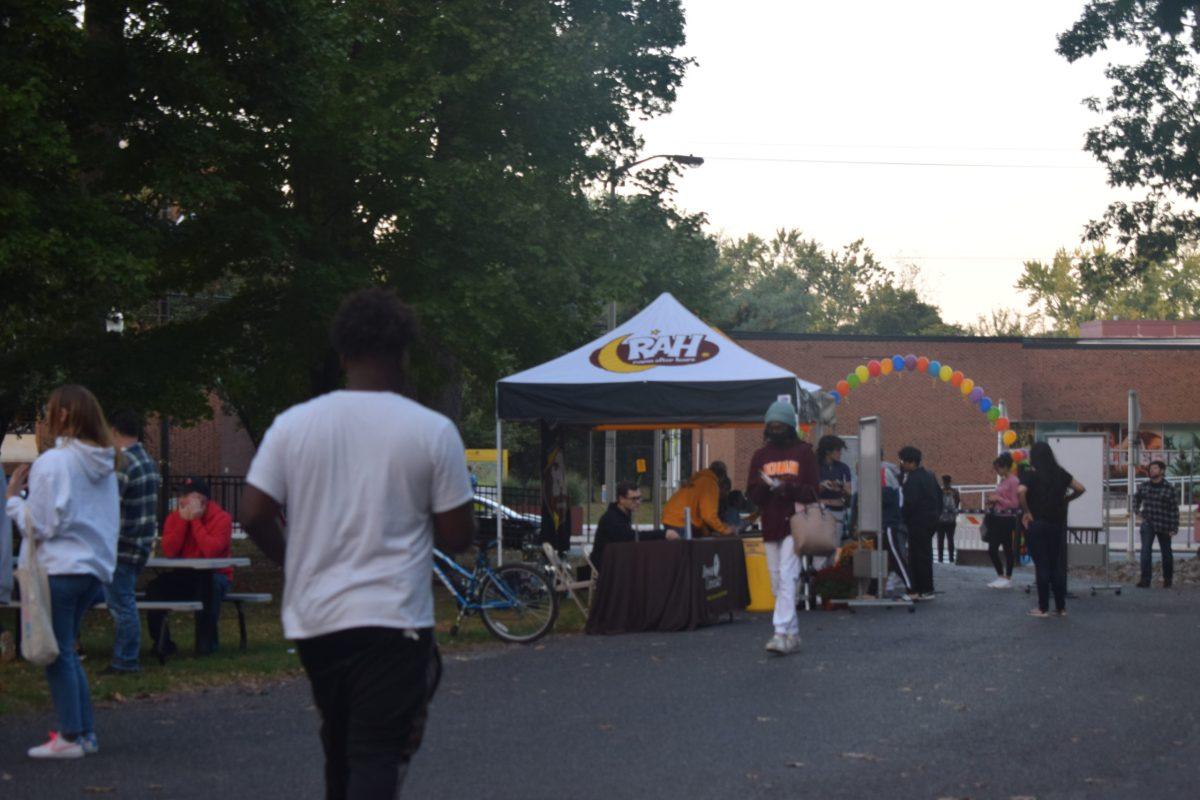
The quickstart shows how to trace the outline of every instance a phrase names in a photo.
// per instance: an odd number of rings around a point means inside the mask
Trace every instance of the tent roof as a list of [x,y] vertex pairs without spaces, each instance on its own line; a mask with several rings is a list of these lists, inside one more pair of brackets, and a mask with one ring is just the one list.
[[747,351],[686,309],[671,295],[665,292],[638,314],[592,342],[548,362],[500,380],[497,385],[498,418],[509,420],[544,420],[582,424],[649,423],[687,422],[709,424],[761,421],[768,405],[783,395],[798,405],[802,421],[814,419],[818,411],[814,394],[821,387],[798,379],[794,374]]

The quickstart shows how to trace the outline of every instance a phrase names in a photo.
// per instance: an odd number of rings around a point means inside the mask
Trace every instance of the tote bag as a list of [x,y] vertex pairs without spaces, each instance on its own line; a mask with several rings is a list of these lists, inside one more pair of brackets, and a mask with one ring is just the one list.
[[796,554],[802,556],[823,556],[832,554],[840,545],[840,533],[835,515],[823,506],[816,503],[806,505],[797,503],[790,521],[790,532]]
[[20,588],[21,610],[21,654],[30,663],[40,666],[49,665],[58,658],[59,650],[52,625],[51,600],[48,577],[38,558],[37,546],[26,509],[23,531],[27,541],[26,557],[16,573]]

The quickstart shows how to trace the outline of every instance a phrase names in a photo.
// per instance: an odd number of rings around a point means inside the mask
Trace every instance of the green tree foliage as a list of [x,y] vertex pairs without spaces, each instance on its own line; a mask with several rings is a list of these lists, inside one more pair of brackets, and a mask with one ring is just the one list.
[[1098,319],[1189,319],[1200,315],[1200,255],[1192,254],[1168,261],[1147,263],[1139,273],[1123,281],[1111,280],[1113,256],[1101,249],[1090,251],[1058,251],[1050,264],[1037,261],[1027,262],[1015,288],[1027,292],[1050,324],[1053,332],[1059,335],[1078,336],[1080,323]]
[[1059,36],[1058,52],[1072,62],[1119,45],[1142,52],[1140,62],[1130,64],[1110,63],[1105,71],[1113,86],[1107,100],[1092,97],[1085,101],[1090,109],[1105,116],[1104,125],[1088,131],[1085,147],[1108,171],[1113,186],[1145,189],[1147,195],[1139,201],[1112,203],[1102,218],[1088,225],[1088,239],[1101,244],[1113,235],[1121,248],[1107,263],[1113,274],[1126,277],[1174,256],[1181,246],[1196,242],[1200,221],[1192,211],[1175,207],[1181,198],[1187,206],[1200,198],[1200,123],[1194,111],[1200,102],[1200,31],[1197,4],[1180,0],[1091,0],[1074,26]]
[[975,323],[967,326],[967,332],[973,336],[996,337],[1028,337],[1044,333],[1043,318],[1039,311],[1024,313],[1013,309],[1003,308],[992,309],[987,315],[979,315]]
[[[678,0],[585,0],[431,3],[388,0],[227,2],[60,2],[24,0],[0,10],[0,272],[5,278],[6,393],[0,392],[0,418],[32,403],[38,387],[69,377],[178,415],[204,413],[203,390],[215,388],[255,438],[282,407],[337,385],[337,365],[326,344],[327,323],[344,293],[375,282],[393,286],[419,310],[426,342],[415,355],[415,375],[422,397],[456,414],[466,380],[488,384],[505,371],[546,357],[587,336],[613,286],[631,300],[662,287],[690,288],[694,299],[710,291],[701,274],[717,264],[697,219],[674,212],[665,199],[670,170],[651,176],[652,190],[613,209],[593,196],[616,166],[634,159],[640,145],[631,120],[668,110],[687,62],[675,53],[684,37]],[[111,307],[128,312],[128,332],[104,341],[102,320]],[[194,299],[190,313],[161,314],[162,297]],[[613,250],[613,241],[638,247],[636,260]]]
[[917,272],[912,269],[898,276],[884,267],[860,239],[840,251],[826,251],[816,240],[806,239],[798,229],[781,230],[769,241],[751,234],[741,239],[722,242],[720,256],[722,267],[728,274],[733,289],[721,315],[724,324],[732,330],[897,335],[950,334],[962,331],[943,322],[938,308],[924,301],[917,286]]

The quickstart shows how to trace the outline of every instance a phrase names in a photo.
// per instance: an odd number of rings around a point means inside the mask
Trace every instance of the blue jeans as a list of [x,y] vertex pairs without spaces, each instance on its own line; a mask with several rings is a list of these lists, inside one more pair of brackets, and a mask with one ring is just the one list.
[[1174,532],[1163,531],[1159,532],[1152,530],[1148,524],[1142,523],[1140,530],[1141,542],[1140,565],[1142,583],[1150,583],[1152,571],[1152,547],[1156,537],[1159,543],[1161,554],[1163,578],[1166,584],[1171,584],[1173,577],[1173,555],[1171,538]]
[[50,575],[49,580],[53,629],[60,653],[58,658],[44,669],[58,720],[60,734],[69,739],[95,731],[87,677],[81,666],[75,647],[84,613],[90,608],[101,584],[98,578],[91,575]]
[[140,667],[139,661],[141,624],[136,602],[136,584],[141,568],[125,562],[118,561],[111,583],[103,587],[104,597],[114,622],[115,631],[112,662],[113,669],[125,671],[138,671]]

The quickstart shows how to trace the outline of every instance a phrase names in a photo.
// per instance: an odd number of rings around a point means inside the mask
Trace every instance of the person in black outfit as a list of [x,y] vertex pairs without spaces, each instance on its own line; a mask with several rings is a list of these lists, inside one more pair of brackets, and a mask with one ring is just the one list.
[[933,536],[940,517],[942,505],[942,492],[934,475],[927,469],[921,466],[922,454],[920,450],[910,445],[899,450],[900,465],[903,476],[903,505],[902,510],[908,533],[909,572],[912,584],[910,599],[929,600],[934,599],[933,566]]
[[952,564],[955,560],[955,553],[954,538],[958,512],[961,505],[961,497],[959,491],[952,487],[952,477],[948,475],[942,475],[942,504],[941,515],[936,529],[937,541],[937,559],[940,564],[944,561],[944,545],[948,543],[949,559]]
[[1059,465],[1049,444],[1037,441],[1030,450],[1031,469],[1022,476],[1018,494],[1023,513],[1023,521],[1028,532],[1028,545],[1034,561],[1038,596],[1038,607],[1027,612],[1032,616],[1043,618],[1048,617],[1049,595],[1053,589],[1056,611],[1059,616],[1065,616],[1066,582],[1066,532],[1068,504],[1083,494],[1086,489]]
[[590,558],[591,563],[598,572],[601,568],[605,544],[667,538],[671,540],[680,538],[674,531],[668,531],[664,534],[660,531],[635,532],[632,521],[633,512],[639,507],[642,500],[642,494],[637,484],[630,482],[622,482],[617,485],[615,502],[611,503],[598,522]]

